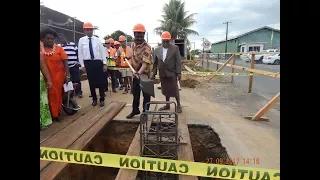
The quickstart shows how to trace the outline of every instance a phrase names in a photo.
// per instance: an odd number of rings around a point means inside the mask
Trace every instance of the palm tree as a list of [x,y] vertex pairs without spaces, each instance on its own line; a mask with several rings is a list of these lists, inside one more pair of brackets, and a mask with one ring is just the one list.
[[158,20],[160,23],[160,27],[154,28],[154,32],[160,36],[163,31],[167,31],[171,33],[172,39],[181,38],[187,38],[188,35],[200,35],[195,30],[189,29],[192,25],[196,23],[196,21],[193,17],[197,14],[196,13],[190,14],[188,15],[189,11],[185,11],[185,2],[181,2],[180,0],[170,0],[170,2],[165,4],[162,11],[163,11],[162,20]]

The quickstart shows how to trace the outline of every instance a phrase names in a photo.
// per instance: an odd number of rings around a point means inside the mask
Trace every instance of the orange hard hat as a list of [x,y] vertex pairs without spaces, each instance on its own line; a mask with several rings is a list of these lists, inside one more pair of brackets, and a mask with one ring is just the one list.
[[136,24],[133,29],[133,32],[146,32],[146,30],[144,26],[145,25],[140,24]]
[[164,40],[170,40],[171,39],[171,35],[168,31],[164,31],[161,35],[161,38]]
[[109,41],[109,43],[114,43],[115,42],[114,39],[110,38],[108,39]]
[[119,37],[118,41],[121,42],[122,41],[126,41],[126,37],[122,35],[120,36]]
[[83,24],[83,29],[94,29],[93,25],[91,24],[93,23],[87,22]]
[[114,45],[120,45],[120,42],[116,41],[114,41]]

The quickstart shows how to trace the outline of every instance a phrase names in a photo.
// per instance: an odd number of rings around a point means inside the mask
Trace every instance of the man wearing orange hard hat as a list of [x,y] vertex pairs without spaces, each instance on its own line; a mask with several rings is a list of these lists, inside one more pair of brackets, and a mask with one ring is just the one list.
[[112,48],[116,48],[114,46],[114,41],[115,43],[114,39],[110,38],[108,39],[110,43],[110,45]]
[[86,70],[88,79],[92,100],[92,105],[95,106],[97,105],[97,99],[96,88],[99,88],[100,104],[101,107],[104,106],[105,95],[104,92],[105,83],[104,78],[104,73],[107,69],[106,60],[106,52],[105,48],[99,38],[93,35],[94,26],[88,22],[83,24],[83,28],[86,36],[79,39],[78,48],[78,54],[79,62],[83,70]]
[[[131,63],[132,66],[136,72],[135,76],[133,76],[132,89],[133,96],[132,111],[126,118],[128,119],[132,118],[136,115],[140,114],[139,106],[140,104],[140,96],[141,92],[140,85],[140,81],[136,76],[143,76],[149,78],[150,78],[151,68],[152,63],[151,54],[151,48],[144,39],[146,30],[143,24],[136,24],[133,29],[134,35],[134,41],[131,45],[131,48],[133,52]],[[143,93],[143,111],[149,110],[149,106],[147,107],[146,108],[146,103],[150,102],[151,98],[152,97],[144,92]]]
[[[126,37],[122,35],[120,35],[118,41],[119,41],[121,46],[120,47],[119,49],[120,53],[120,67],[123,68],[129,68],[129,66],[125,60],[126,58],[129,62],[131,61],[132,53],[132,49],[128,46],[126,44]],[[127,94],[129,89],[129,85],[132,86],[132,74],[131,70],[121,70],[122,77],[124,78],[124,84],[125,90],[123,93],[123,94]]]
[[[120,46],[120,42],[116,41],[114,41],[114,49],[116,50],[115,57],[116,66],[119,67],[120,67],[120,52],[119,50]],[[118,78],[118,82],[120,82],[117,84],[120,84],[119,90],[122,90],[124,88],[124,84],[122,75],[120,71],[118,69],[116,72],[116,77]]]
[[[166,31],[161,34],[162,46],[155,49],[154,63],[152,71],[152,78],[156,78],[155,77],[159,68],[159,72],[162,94],[166,97],[166,101],[170,101],[170,97],[175,97],[177,102],[177,113],[182,113],[182,107],[180,103],[180,98],[179,93],[178,82],[181,78],[181,61],[180,52],[178,46],[174,45],[175,44],[170,43],[171,38],[171,34]],[[158,110],[170,110],[170,104],[166,104]]]

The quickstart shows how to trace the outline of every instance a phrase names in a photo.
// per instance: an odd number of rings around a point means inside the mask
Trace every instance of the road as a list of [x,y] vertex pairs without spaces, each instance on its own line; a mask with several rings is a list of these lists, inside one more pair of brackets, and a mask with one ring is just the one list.
[[[256,93],[268,99],[269,99],[273,98],[276,94],[280,92],[280,79],[261,75],[262,76],[254,76],[252,86],[252,92]],[[259,64],[255,64],[255,69],[267,71],[271,72],[280,73],[280,65],[271,65]],[[235,84],[247,91],[248,91],[249,77],[243,76],[235,76],[234,79]],[[250,67],[250,64],[240,60],[236,60],[235,66],[236,65],[246,67]],[[224,72],[231,72],[233,68],[227,67],[226,67],[221,71]],[[212,63],[209,64],[211,65],[209,65],[211,69],[216,70],[216,64]],[[242,73],[246,72],[244,71],[235,69],[235,72]],[[206,66],[206,63],[204,63],[204,66]],[[226,62],[224,61],[219,61],[222,62]],[[229,76],[230,78],[231,80],[231,76]],[[221,66],[220,64],[219,67]]]

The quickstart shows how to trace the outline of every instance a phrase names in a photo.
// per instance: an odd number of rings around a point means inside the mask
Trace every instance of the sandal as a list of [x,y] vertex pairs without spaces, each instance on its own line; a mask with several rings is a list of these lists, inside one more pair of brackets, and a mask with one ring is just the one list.
[[170,110],[170,106],[166,105],[160,108],[159,109],[158,111],[169,110]]
[[126,90],[122,93],[125,94],[129,93],[128,92],[128,90]]

